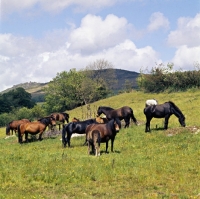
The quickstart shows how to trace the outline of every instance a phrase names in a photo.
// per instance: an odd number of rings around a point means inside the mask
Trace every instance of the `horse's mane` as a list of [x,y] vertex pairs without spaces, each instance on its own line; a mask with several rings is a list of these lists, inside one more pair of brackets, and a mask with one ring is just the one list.
[[176,111],[178,111],[184,118],[184,116],[181,110],[176,106],[174,102],[170,101],[167,103],[170,103]]
[[115,110],[113,108],[105,106],[100,106],[100,108],[102,108],[106,110]]
[[45,117],[38,119],[38,121],[44,124],[48,124],[46,123],[51,119],[49,118],[54,118],[50,116],[46,116],[48,117]]

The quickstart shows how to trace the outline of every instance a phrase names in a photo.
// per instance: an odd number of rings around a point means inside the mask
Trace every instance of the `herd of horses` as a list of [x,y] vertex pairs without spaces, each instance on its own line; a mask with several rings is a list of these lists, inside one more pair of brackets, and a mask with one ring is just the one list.
[[[88,154],[93,153],[97,156],[101,155],[100,154],[100,143],[106,143],[106,152],[108,152],[108,143],[111,139],[111,151],[113,152],[114,141],[117,133],[121,130],[121,121],[124,120],[125,124],[124,128],[128,128],[131,120],[138,126],[138,122],[134,115],[132,108],[125,106],[118,109],[114,109],[110,107],[103,106],[99,106],[97,112],[97,117],[95,118],[82,121],[74,117],[70,123],[69,120],[69,114],[65,113],[52,113],[51,115],[32,122],[26,119],[18,120],[13,121],[8,124],[6,128],[6,135],[10,135],[10,131],[18,132],[18,142],[21,143],[23,142],[23,135],[25,135],[25,142],[28,142],[28,134],[34,135],[39,134],[39,140],[42,140],[42,134],[46,129],[48,125],[52,130],[58,123],[60,131],[62,126],[62,141],[63,147],[70,146],[70,141],[73,133],[84,134],[86,135],[86,139],[84,145],[88,144]],[[160,104],[154,99],[146,100],[144,111],[143,111],[146,117],[146,125],[145,132],[151,132],[150,123],[153,118],[165,118],[164,127],[165,131],[168,127],[168,122],[171,115],[174,114],[179,120],[181,126],[185,127],[185,118],[183,114],[179,108],[171,101]],[[100,117],[102,113],[107,117]],[[67,122],[67,124],[64,123]]]

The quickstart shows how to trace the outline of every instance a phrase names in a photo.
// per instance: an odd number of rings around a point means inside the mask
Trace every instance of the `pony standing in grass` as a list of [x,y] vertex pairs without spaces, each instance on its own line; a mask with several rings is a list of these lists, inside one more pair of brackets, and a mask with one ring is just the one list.
[[164,104],[156,105],[149,106],[144,109],[144,113],[146,117],[146,127],[145,132],[150,132],[150,122],[153,117],[156,118],[165,118],[164,129],[166,130],[168,127],[168,121],[171,115],[174,114],[179,120],[179,124],[180,122],[181,126],[185,127],[185,118],[182,112],[181,111],[173,102],[169,101],[170,102],[165,102]]
[[128,127],[129,127],[130,121],[131,118],[136,125],[138,124],[136,119],[133,113],[133,111],[130,107],[126,106],[122,107],[118,109],[114,109],[109,107],[103,106],[99,106],[97,112],[97,114],[99,117],[102,113],[105,114],[107,119],[109,120],[119,118],[120,120],[124,120],[125,122],[125,128]]

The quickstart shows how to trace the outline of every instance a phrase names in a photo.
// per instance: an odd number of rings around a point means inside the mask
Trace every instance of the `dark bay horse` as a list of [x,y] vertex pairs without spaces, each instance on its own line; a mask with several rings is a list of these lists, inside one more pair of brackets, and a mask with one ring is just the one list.
[[21,143],[22,143],[23,139],[23,135],[25,134],[25,141],[28,142],[28,134],[30,134],[35,135],[39,133],[39,140],[42,140],[42,135],[44,131],[45,131],[47,126],[52,125],[50,126],[55,126],[56,124],[55,118],[53,117],[46,117],[42,118],[37,121],[26,123],[20,124],[18,127],[18,142]]
[[153,117],[156,118],[165,118],[165,122],[164,127],[165,131],[168,127],[168,121],[171,115],[174,114],[179,120],[179,124],[180,122],[181,126],[185,127],[185,118],[182,112],[181,111],[173,102],[169,101],[170,102],[166,102],[163,104],[149,106],[144,109],[144,113],[146,116],[146,127],[145,132],[150,132],[150,122]]
[[22,119],[20,120],[14,120],[10,122],[9,123],[6,127],[6,135],[10,135],[10,131],[11,131],[13,136],[13,130],[15,133],[16,134],[17,129],[18,125],[22,124],[23,123],[27,123],[31,121],[28,119]]
[[64,125],[66,120],[67,124],[69,121],[69,114],[64,112],[61,113],[52,113],[51,116],[53,116],[55,118],[56,122],[57,125],[58,123],[59,127],[59,132],[61,128],[60,126],[61,124]]
[[[65,125],[64,126],[63,130],[62,131],[62,142],[64,147],[66,147],[67,142],[68,143],[68,147],[70,147],[70,140],[73,133],[84,134],[85,134],[86,127],[90,124],[95,123],[96,123],[96,120],[94,119],[90,119],[83,121],[71,122]],[[67,138],[66,136],[67,133]]]
[[118,118],[121,120],[123,120],[124,118],[125,124],[125,128],[128,127],[129,127],[130,121],[130,117],[137,126],[137,121],[133,113],[133,111],[130,107],[126,106],[122,107],[118,109],[114,109],[109,107],[103,106],[99,106],[98,111],[97,109],[97,114],[99,117],[102,113],[105,114],[107,119],[109,120],[113,119]]
[[[116,134],[120,130],[120,126],[118,124],[115,120],[116,119],[113,119],[108,122],[109,123],[103,124],[94,124],[88,125],[88,127],[86,129],[86,140],[87,142],[91,142],[94,140],[91,140],[90,135],[91,131],[98,130],[96,131],[100,132],[100,142],[102,143],[106,143],[106,152],[107,154],[108,145],[108,141],[111,140],[111,150],[113,153],[113,147]],[[93,148],[94,150],[94,145]]]

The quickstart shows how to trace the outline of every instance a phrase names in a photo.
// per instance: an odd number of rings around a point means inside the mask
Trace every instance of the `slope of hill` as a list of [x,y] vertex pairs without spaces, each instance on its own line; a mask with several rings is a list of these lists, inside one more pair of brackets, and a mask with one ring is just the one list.
[[[9,91],[17,88],[20,87],[24,88],[27,92],[31,93],[33,99],[37,102],[45,101],[44,100],[44,93],[43,88],[48,85],[48,81],[47,83],[43,83],[31,82],[32,81],[24,83],[23,83],[15,85],[12,87],[5,90],[1,92],[0,93],[1,94],[5,93]],[[114,89],[116,90],[114,91],[119,91],[124,89],[124,85],[127,80],[131,83],[133,88],[137,88],[137,85],[136,80],[139,74],[140,73],[125,70],[119,69],[113,69],[115,70],[116,78],[118,81]]]

